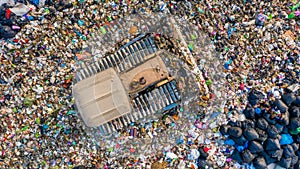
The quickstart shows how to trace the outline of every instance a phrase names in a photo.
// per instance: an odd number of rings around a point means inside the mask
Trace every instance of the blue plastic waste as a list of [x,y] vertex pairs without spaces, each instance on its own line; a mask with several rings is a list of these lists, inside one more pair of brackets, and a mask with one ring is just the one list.
[[211,115],[210,119],[214,119],[216,117],[221,113],[219,112],[215,112]]
[[192,139],[191,141],[190,139],[188,142],[188,145],[192,145],[193,143]]
[[172,126],[170,127],[174,127],[175,125],[175,123],[173,121],[170,125]]
[[67,113],[67,115],[70,115],[75,114],[77,113],[73,110],[69,110]]
[[248,148],[248,143],[250,142],[246,141],[245,145],[244,143],[244,148]]
[[44,124],[43,127],[43,129],[48,129],[50,127],[48,125]]
[[179,145],[183,143],[184,143],[184,139],[183,136],[181,136],[176,139],[176,143]]
[[227,34],[228,32],[228,38],[230,39],[232,33],[230,28],[229,27]]
[[31,3],[35,5],[39,5],[39,0],[31,0]]
[[80,20],[78,20],[78,22],[79,26],[83,26],[85,24],[84,21]]
[[75,32],[78,36],[82,36],[82,35],[79,31],[75,30]]
[[293,143],[293,139],[291,135],[289,134],[281,134],[280,145],[285,145],[292,144]]
[[225,141],[224,144],[233,146],[234,144],[235,146],[235,142],[231,139],[229,139]]
[[65,129],[64,133],[66,134],[70,134],[71,133],[71,129],[70,128],[66,128],[68,129]]
[[54,136],[55,140],[56,139],[60,132],[60,130],[57,130]]
[[160,11],[163,11],[165,9],[166,5],[167,4],[163,4],[160,8]]
[[62,63],[61,66],[63,69],[66,65],[66,63]]
[[229,70],[229,64],[227,62],[224,64],[224,68],[227,70]]
[[117,4],[113,2],[112,3],[111,5],[113,9],[114,8],[117,7]]
[[34,20],[33,16],[28,16],[28,20],[32,21],[33,20]]
[[259,108],[255,108],[255,110],[256,114],[260,114],[261,113],[261,109]]
[[241,152],[245,149],[244,146],[238,146],[236,147],[239,152]]

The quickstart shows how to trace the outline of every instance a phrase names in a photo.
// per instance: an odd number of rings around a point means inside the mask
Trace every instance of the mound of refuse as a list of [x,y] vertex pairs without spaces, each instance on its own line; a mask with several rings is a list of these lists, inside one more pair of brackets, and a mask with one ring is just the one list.
[[299,148],[300,140],[300,107],[299,100],[300,96],[294,92],[287,90],[279,97],[271,97],[266,98],[263,93],[256,91],[251,91],[248,96],[248,104],[243,112],[246,118],[244,121],[229,121],[228,123],[221,126],[219,131],[227,138],[225,144],[236,147],[231,156],[232,159],[241,164],[251,164],[257,169],[265,169],[270,164],[275,163],[278,168],[300,168],[300,158],[299,160],[300,152]]

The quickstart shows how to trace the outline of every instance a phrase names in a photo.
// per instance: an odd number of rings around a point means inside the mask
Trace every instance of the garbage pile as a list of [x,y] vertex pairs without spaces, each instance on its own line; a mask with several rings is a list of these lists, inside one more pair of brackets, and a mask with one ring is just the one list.
[[[75,2],[71,3],[71,2],[67,3],[62,1],[42,0],[4,0],[0,2],[0,39],[4,39],[8,40],[15,37],[17,33],[21,31],[23,27],[27,24],[38,21],[41,22],[46,18],[52,18],[56,11],[60,11],[68,9],[72,7]],[[44,9],[45,6],[45,11]]]
[[6,4],[0,6],[0,39],[4,38],[5,39],[13,38],[21,29],[27,22],[19,16],[17,15],[28,13],[26,12],[30,11],[29,7],[28,7],[23,4],[19,4],[15,6],[9,6]]
[[[27,4],[24,11],[29,10],[26,15],[20,14],[20,21],[13,21],[18,10],[12,10],[16,4],[1,7],[0,16],[1,45],[0,52],[0,162],[1,168],[71,168],[78,165],[91,166],[95,168],[145,167],[166,165],[170,168],[246,168],[247,165],[239,165],[235,161],[242,163],[246,160],[257,166],[267,164],[270,160],[282,166],[297,167],[295,155],[299,157],[298,141],[297,112],[289,110],[298,105],[299,99],[296,88],[290,87],[297,99],[289,104],[280,93],[291,85],[299,83],[300,71],[300,10],[298,1],[283,1],[279,0],[269,1],[246,0],[242,1],[138,1],[134,0],[112,2],[96,0],[46,0],[44,6],[31,6]],[[219,117],[220,123],[206,116],[210,105],[207,96],[198,104],[205,109],[196,116],[190,116],[190,112],[182,113],[191,118],[188,124],[179,124],[169,119],[168,125],[181,128],[174,133],[167,131],[164,136],[158,138],[155,129],[163,128],[163,123],[147,123],[147,128],[157,142],[167,137],[175,142],[171,144],[161,144],[159,148],[152,146],[150,141],[127,148],[120,144],[116,144],[112,147],[106,147],[96,142],[85,132],[85,128],[74,112],[74,103],[71,92],[71,84],[76,65],[82,58],[80,53],[87,39],[91,39],[96,31],[101,29],[101,25],[110,23],[116,19],[139,11],[147,13],[160,12],[167,12],[189,21],[206,34],[224,65],[227,83],[224,87],[228,101]],[[231,129],[230,141],[224,142],[218,131],[218,126],[228,121],[234,121],[228,123],[227,128],[234,127],[243,128],[242,124],[248,121],[250,126],[245,138],[244,131],[236,128]],[[150,148],[163,150],[148,156],[133,156],[135,151],[142,148],[146,149]],[[127,158],[120,159],[107,157],[111,153],[117,153],[118,148],[124,148],[129,154]],[[277,146],[276,150],[266,150],[265,153],[251,152],[249,147],[267,148],[265,143]],[[246,142],[246,138],[250,137],[253,128],[258,135],[258,139]],[[253,88],[262,90],[249,97],[249,106],[247,96]],[[259,118],[261,120],[267,130],[263,130],[257,126]],[[280,145],[285,140],[294,140],[289,144]],[[200,65],[202,55],[197,55]],[[127,132],[123,138],[131,137]],[[241,140],[233,137],[240,135]],[[272,107],[275,104],[283,107]],[[236,121],[244,118],[244,122]],[[178,132],[183,136],[177,137]],[[281,111],[285,107],[288,111]],[[238,158],[232,159],[235,154]],[[25,0],[15,0],[20,2]],[[237,131],[237,135],[232,132]]]
[[256,169],[265,169],[270,164],[274,163],[283,168],[300,168],[300,162],[299,158],[300,152],[299,146],[300,142],[300,100],[299,91],[294,92],[286,88],[282,95],[277,95],[276,98],[270,99],[271,95],[267,96],[263,93],[254,89],[249,93],[248,98],[249,103],[243,113],[247,119],[243,121],[230,121],[226,124],[223,124],[220,128],[220,132],[227,138],[224,143],[235,147],[235,148],[231,155],[232,159],[241,164],[248,164],[252,163]]

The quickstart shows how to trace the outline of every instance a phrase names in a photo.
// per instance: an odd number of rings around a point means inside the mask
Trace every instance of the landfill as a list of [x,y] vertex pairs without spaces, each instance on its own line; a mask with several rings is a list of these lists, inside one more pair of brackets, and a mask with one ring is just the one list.
[[[0,75],[0,168],[149,168],[153,169],[164,168],[192,169],[213,168],[233,169],[237,168],[276,169],[289,168],[300,168],[300,91],[300,3],[294,0],[288,1],[277,0],[269,1],[252,0],[218,1],[161,1],[147,1],[130,0],[126,1],[86,0],[0,0]],[[72,91],[72,83],[77,67],[82,61],[89,58],[92,52],[86,50],[91,44],[86,43],[100,36],[110,37],[99,42],[103,53],[111,49],[119,39],[103,26],[116,22],[124,25],[143,21],[127,22],[121,19],[132,16],[138,13],[151,16],[165,14],[174,16],[186,41],[189,51],[184,51],[181,42],[174,48],[168,49],[178,56],[184,56],[186,52],[191,52],[204,76],[209,92],[200,91],[199,96],[195,96],[195,105],[184,104],[179,113],[134,124],[114,135],[112,139],[97,140],[94,134],[88,130],[76,113]],[[141,31],[137,25],[121,28],[129,33],[118,33],[126,36]],[[131,41],[129,36],[125,41]],[[204,40],[194,40],[200,37]],[[143,29],[147,30],[146,24]]]
[[254,90],[249,93],[248,99],[251,99],[253,104],[249,103],[243,113],[248,120],[242,121],[230,121],[220,127],[220,132],[227,138],[225,144],[234,146],[236,148],[232,155],[232,159],[240,163],[253,163],[254,168],[265,168],[270,164],[275,163],[284,168],[298,168],[299,166],[299,128],[299,105],[297,102],[295,94],[291,90],[286,89],[285,93],[282,94],[281,99],[275,99],[271,100],[262,98],[260,99],[259,95],[263,93]]

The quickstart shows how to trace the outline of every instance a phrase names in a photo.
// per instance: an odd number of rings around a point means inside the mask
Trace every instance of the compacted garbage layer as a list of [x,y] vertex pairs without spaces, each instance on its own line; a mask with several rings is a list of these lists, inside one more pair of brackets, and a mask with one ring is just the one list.
[[[299,1],[260,1],[246,0],[242,2],[224,0],[214,1],[142,1],[117,1],[113,3],[95,0],[95,1],[86,0],[74,1],[49,0],[49,6],[42,8],[33,8],[32,12],[22,17],[27,24],[21,29],[19,24],[11,25],[6,25],[5,29],[11,31],[12,27],[20,31],[13,40],[1,41],[1,66],[0,121],[1,157],[0,162],[1,168],[10,168],[14,167],[25,168],[71,168],[78,165],[93,166],[92,168],[129,168],[133,166],[139,166],[147,168],[153,167],[186,168],[205,168],[208,164],[215,168],[239,168],[236,162],[229,157],[225,159],[227,163],[220,163],[219,167],[216,165],[223,156],[232,152],[231,147],[224,145],[215,128],[207,133],[205,143],[200,145],[194,137],[195,133],[191,131],[183,137],[178,138],[175,146],[165,144],[163,154],[159,153],[146,157],[130,157],[119,160],[107,158],[106,154],[115,150],[107,149],[103,151],[90,136],[86,134],[84,126],[76,116],[74,112],[71,89],[71,81],[76,63],[82,59],[81,50],[88,39],[92,39],[95,31],[101,29],[101,25],[130,13],[159,11],[164,12],[169,12],[193,23],[209,37],[209,41],[221,55],[217,55],[224,64],[228,85],[223,85],[226,89],[226,96],[235,100],[226,104],[223,119],[231,119],[233,111],[239,111],[244,109],[247,102],[245,93],[250,88],[258,88],[266,92],[271,90],[276,98],[280,92],[272,89],[277,87],[292,83],[299,83],[299,13]],[[200,129],[208,127],[207,121],[195,118],[197,122],[195,126]],[[255,129],[260,136],[260,140],[268,140],[268,135],[265,130]],[[233,138],[229,143],[235,142],[246,143],[246,138],[241,136],[240,139]],[[259,158],[252,163],[263,163],[263,159]],[[132,148],[128,152],[139,149],[139,144]],[[0,17],[7,21],[4,10]],[[279,158],[283,153],[283,149],[277,152]],[[275,158],[265,158],[266,163],[273,160]],[[248,145],[253,147],[258,144],[254,142]],[[200,158],[195,160],[198,156],[197,149],[200,153]],[[290,138],[289,134],[280,136]],[[266,123],[261,121],[263,129]],[[262,153],[266,157],[271,155]],[[293,148],[298,146],[292,143]],[[241,153],[236,150],[235,154]],[[214,144],[220,140],[219,144]]]
[[300,168],[300,162],[299,158],[300,152],[299,148],[300,140],[300,114],[299,91],[295,92],[285,89],[284,93],[280,97],[274,98],[265,98],[263,93],[256,90],[251,91],[248,96],[249,103],[243,113],[247,119],[243,121],[230,121],[220,127],[220,131],[226,138],[225,144],[227,144],[235,147],[234,151],[231,155],[232,159],[241,164],[248,164],[252,163],[256,169],[264,169],[270,164],[274,163],[283,168]]

